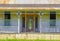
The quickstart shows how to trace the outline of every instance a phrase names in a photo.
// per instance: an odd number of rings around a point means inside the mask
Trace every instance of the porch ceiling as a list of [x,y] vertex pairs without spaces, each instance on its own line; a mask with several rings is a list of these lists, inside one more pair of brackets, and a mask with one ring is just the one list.
[[43,13],[49,13],[51,11],[55,11],[56,13],[60,13],[60,10],[59,9],[55,10],[57,9],[48,9],[50,10],[46,9],[26,9],[28,8],[24,9],[8,9],[4,8],[6,9],[0,9],[0,13],[3,13],[5,11],[9,11],[13,13],[17,13],[19,11],[22,13],[40,13],[41,10]]

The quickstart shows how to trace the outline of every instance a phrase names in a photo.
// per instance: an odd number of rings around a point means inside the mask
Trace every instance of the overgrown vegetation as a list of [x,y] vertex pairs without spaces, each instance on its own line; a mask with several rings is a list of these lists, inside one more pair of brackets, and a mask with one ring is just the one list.
[[38,39],[34,40],[22,39],[0,39],[0,41],[60,41],[60,40],[40,40]]

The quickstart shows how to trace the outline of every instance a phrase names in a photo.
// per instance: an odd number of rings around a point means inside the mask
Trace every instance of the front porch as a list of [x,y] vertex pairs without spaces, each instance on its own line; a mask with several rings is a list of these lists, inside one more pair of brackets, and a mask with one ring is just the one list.
[[[22,10],[24,9],[21,10],[16,10],[8,9],[4,9],[0,11],[0,33],[23,33],[21,32],[25,33],[28,32],[28,33],[32,32],[30,33],[38,33],[36,32],[41,33],[54,33],[58,32],[59,34],[60,30],[60,25],[59,22],[60,24],[60,20],[59,16],[60,16],[59,12],[60,10],[42,10],[32,9],[28,9],[24,10],[26,9]],[[18,11],[20,12],[18,16]],[[53,16],[54,13],[54,17],[50,17]],[[42,11],[42,15],[41,13]],[[40,11],[41,11],[41,12],[40,13]]]

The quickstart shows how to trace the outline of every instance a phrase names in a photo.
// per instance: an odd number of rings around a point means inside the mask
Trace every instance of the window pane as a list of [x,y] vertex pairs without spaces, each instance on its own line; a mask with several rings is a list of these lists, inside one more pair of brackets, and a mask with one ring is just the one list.
[[50,19],[56,19],[56,12],[50,12]]
[[33,17],[31,16],[29,16],[28,21],[28,29],[31,30],[33,25],[33,22],[32,24],[33,20]]
[[5,26],[10,26],[10,20],[9,19],[5,19],[5,24],[4,22]]
[[56,26],[56,20],[50,20],[50,26]]

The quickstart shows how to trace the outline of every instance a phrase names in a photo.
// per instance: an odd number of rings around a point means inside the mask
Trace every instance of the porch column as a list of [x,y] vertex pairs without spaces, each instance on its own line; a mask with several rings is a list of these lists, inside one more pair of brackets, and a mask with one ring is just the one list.
[[40,34],[42,32],[41,27],[42,29],[42,17],[43,13],[40,11],[39,15],[40,13]]
[[17,16],[18,14],[18,33],[20,33],[20,12],[19,10]]

